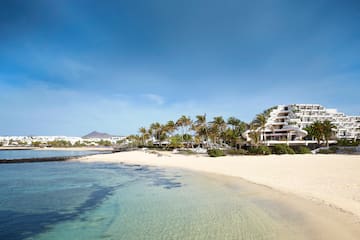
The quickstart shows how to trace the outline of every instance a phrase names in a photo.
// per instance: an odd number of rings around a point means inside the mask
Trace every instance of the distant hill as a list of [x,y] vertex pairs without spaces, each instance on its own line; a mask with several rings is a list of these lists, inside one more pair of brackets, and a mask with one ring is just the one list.
[[104,139],[113,137],[114,136],[107,133],[103,133],[95,131],[92,132],[82,137],[83,139],[98,138],[102,138]]

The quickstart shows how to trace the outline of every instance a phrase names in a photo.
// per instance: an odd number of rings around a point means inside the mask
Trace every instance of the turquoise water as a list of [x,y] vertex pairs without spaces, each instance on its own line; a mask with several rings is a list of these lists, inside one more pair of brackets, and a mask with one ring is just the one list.
[[255,190],[215,178],[184,171],[134,165],[67,162],[8,164],[0,166],[0,239],[123,239],[127,240],[138,239],[298,239],[301,234],[293,234],[298,230],[291,226],[289,219],[283,219],[273,212],[265,210],[270,207],[282,209],[274,203],[259,197]]
[[0,153],[0,159],[4,159],[8,160],[17,159],[39,158],[61,157],[74,156],[81,156],[91,154],[100,153],[97,151],[79,151],[59,150],[1,150]]

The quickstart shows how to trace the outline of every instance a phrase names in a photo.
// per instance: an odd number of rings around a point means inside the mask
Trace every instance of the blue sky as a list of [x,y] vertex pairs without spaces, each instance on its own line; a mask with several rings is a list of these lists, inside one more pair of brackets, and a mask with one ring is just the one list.
[[138,128],[156,121],[164,122],[170,119],[175,120],[183,114],[192,116],[205,113],[210,117],[221,115],[225,117],[234,116],[248,122],[258,113],[276,104],[305,103],[319,103],[332,108],[336,108],[350,115],[360,115],[360,32],[358,24],[360,20],[360,3],[356,1],[314,1],[258,0],[252,1],[230,0],[189,0],[173,1],[165,0],[93,1],[89,0],[67,1],[38,0],[32,1],[2,0],[0,12],[0,135],[69,135],[80,136],[94,130],[123,135],[137,132]]

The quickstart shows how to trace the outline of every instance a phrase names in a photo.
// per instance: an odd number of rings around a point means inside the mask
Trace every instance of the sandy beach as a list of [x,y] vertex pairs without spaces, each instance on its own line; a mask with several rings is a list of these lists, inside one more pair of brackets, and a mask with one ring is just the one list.
[[302,198],[309,199],[318,203],[325,204],[342,211],[350,213],[360,219],[360,155],[281,155],[259,156],[229,156],[216,158],[212,158],[201,155],[189,155],[189,156],[167,152],[151,153],[138,150],[138,151],[90,156],[79,159],[76,161],[91,162],[126,163],[131,164],[137,164],[179,168],[238,177],[251,182],[269,187],[282,192],[294,194]]

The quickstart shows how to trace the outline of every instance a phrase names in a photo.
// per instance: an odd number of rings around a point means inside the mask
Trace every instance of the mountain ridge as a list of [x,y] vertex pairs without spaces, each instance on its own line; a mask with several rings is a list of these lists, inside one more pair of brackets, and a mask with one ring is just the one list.
[[109,133],[104,133],[96,131],[93,131],[88,134],[82,137],[82,138],[86,139],[95,138],[110,138],[114,136],[115,135],[107,134]]

